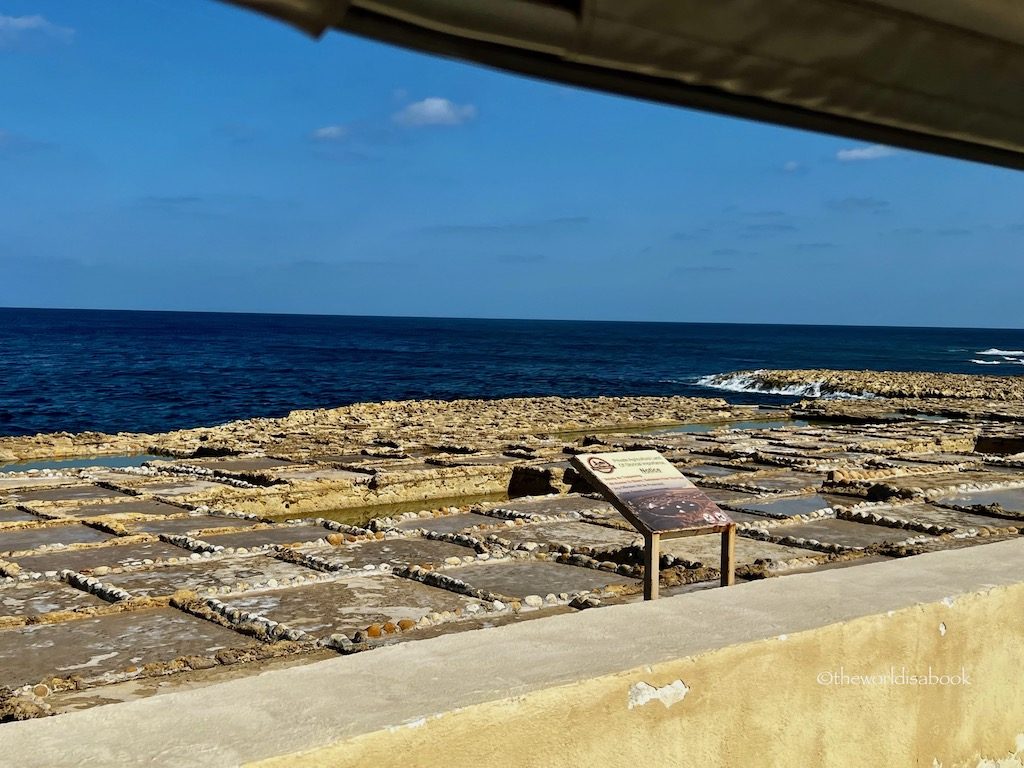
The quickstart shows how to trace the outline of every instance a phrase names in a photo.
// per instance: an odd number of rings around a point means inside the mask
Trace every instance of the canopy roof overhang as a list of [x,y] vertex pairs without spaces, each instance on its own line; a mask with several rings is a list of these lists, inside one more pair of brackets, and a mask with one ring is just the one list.
[[555,81],[675,105],[1019,169],[1024,168],[1024,3],[1012,0],[226,0],[282,19],[316,36],[334,28],[384,42]]

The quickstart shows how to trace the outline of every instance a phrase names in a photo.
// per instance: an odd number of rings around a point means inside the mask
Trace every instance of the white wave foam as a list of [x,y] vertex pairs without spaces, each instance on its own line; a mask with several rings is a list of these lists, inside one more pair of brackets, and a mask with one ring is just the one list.
[[817,399],[871,399],[877,396],[870,392],[855,393],[829,389],[827,384],[821,380],[782,386],[772,386],[763,380],[764,370],[757,370],[747,373],[726,375],[716,374],[702,377],[697,380],[698,384],[716,389],[735,392],[772,394]]
[[1024,350],[1004,350],[996,348],[992,348],[975,353],[981,355],[987,355],[1008,356],[1015,357],[1024,356]]
[[971,359],[971,362],[980,365],[1000,365],[1003,363],[998,360],[989,360]]

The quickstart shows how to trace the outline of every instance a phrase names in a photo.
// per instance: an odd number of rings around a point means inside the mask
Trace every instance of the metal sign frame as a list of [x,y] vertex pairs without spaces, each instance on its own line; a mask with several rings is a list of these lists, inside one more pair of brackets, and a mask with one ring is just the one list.
[[594,454],[579,454],[570,458],[570,464],[600,492],[645,539],[644,573],[644,599],[651,600],[658,599],[660,568],[660,540],[717,533],[721,533],[720,582],[723,587],[735,584],[735,522],[658,452],[649,450]]

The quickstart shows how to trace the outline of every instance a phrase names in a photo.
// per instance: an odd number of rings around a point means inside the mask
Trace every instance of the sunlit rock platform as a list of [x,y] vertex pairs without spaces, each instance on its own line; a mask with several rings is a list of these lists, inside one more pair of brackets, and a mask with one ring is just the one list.
[[[761,409],[716,399],[626,398],[380,403],[155,435],[60,434],[0,439],[0,714],[4,721],[33,718],[187,688],[401,643],[641,601],[643,569],[642,540],[611,507],[583,484],[566,462],[577,451],[657,449],[708,492],[738,522],[737,577],[741,583],[871,564],[1014,539],[1024,524],[1024,405],[1020,389],[1006,388],[989,413],[982,404],[994,387],[975,381],[882,387],[878,373],[869,382],[887,396],[858,400],[805,401],[789,409]],[[661,554],[662,595],[672,596],[718,588],[718,537],[666,540]],[[854,382],[847,375],[835,384],[849,390]],[[764,378],[791,387],[793,378]]]

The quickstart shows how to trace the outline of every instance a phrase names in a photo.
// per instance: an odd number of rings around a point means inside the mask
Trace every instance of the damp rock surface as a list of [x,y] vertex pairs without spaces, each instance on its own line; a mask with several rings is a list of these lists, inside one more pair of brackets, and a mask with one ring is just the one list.
[[613,585],[637,585],[637,580],[611,572],[545,561],[511,560],[469,565],[464,567],[448,569],[445,573],[463,581],[475,588],[512,598],[524,598],[530,595],[544,596],[549,594],[574,593],[586,591],[598,591]]
[[307,545],[297,548],[300,553],[316,557],[334,566],[355,569],[384,565],[399,567],[411,565],[432,566],[443,565],[448,558],[473,558],[477,555],[473,548],[451,542],[417,537],[410,537],[357,542],[336,546],[329,544]]
[[210,656],[223,649],[253,645],[254,641],[225,628],[171,609],[147,609],[51,624],[41,624],[0,631],[0,684],[14,688],[34,684],[51,677],[101,678],[104,674],[118,672],[156,662],[168,662],[185,655]]
[[65,546],[75,544],[97,543],[111,539],[110,535],[80,524],[68,525],[41,525],[37,527],[28,527],[6,531],[0,530],[0,555],[27,550],[32,550],[40,547],[58,545]]
[[401,579],[388,574],[352,574],[331,582],[280,590],[267,591],[225,598],[225,603],[232,609],[255,613],[320,638],[338,634],[353,635],[376,624],[381,626],[381,633],[388,623],[395,624],[395,631],[389,628],[387,634],[397,633],[400,622],[406,619],[416,622],[431,613],[462,611],[474,601],[464,596],[443,590],[435,589],[407,579]]
[[272,579],[282,584],[316,578],[317,574],[307,569],[284,561],[261,555],[247,556],[230,556],[163,566],[154,566],[102,576],[102,581],[125,590],[134,596],[158,597],[172,595],[180,589],[192,590],[201,595],[216,594],[225,590],[233,591],[263,585]]
[[58,611],[68,611],[106,605],[105,601],[89,593],[74,588],[62,582],[53,580],[24,580],[4,585],[0,583],[0,617],[34,617]]
[[15,556],[9,559],[25,571],[45,573],[69,569],[75,571],[90,572],[100,567],[116,568],[143,564],[147,560],[153,561],[171,558],[186,558],[193,554],[189,551],[160,541],[109,545],[40,553],[21,556]]

